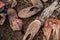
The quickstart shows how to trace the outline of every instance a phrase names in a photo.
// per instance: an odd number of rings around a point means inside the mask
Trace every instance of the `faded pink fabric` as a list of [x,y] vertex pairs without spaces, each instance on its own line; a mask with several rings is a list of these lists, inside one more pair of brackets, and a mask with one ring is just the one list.
[[[60,20],[51,18],[49,19],[47,19],[44,25],[43,31],[45,36],[46,36],[47,40],[49,40],[49,38],[51,34],[51,32],[53,28],[54,27],[50,25],[56,24],[57,25],[56,28],[59,28],[60,24]],[[58,27],[58,25],[59,25],[59,26]]]
[[14,30],[21,30],[22,28],[22,20],[14,18],[12,20],[13,27],[10,27]]

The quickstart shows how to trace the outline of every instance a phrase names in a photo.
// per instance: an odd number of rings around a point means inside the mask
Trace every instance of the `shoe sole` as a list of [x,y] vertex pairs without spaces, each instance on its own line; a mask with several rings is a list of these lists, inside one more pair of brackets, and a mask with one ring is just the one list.
[[[41,24],[39,20],[36,20],[34,21],[29,25],[25,34],[23,38],[23,40],[32,40],[38,31],[39,31],[40,27]],[[29,35],[29,39],[28,37]]]

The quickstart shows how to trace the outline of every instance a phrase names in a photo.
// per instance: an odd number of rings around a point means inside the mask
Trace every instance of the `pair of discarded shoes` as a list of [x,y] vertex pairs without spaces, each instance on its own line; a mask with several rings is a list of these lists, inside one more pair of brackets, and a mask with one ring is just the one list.
[[27,18],[30,17],[40,11],[43,6],[40,0],[31,0],[31,1],[33,5],[34,6],[26,8],[22,10],[18,13],[18,15],[18,16],[17,17],[17,13],[16,13],[14,9],[8,9],[7,12],[9,19],[11,25],[10,25],[13,30],[19,30],[21,29],[17,26],[22,26],[19,24],[22,24],[22,21],[19,19],[18,18],[19,15],[19,17],[23,18]]
[[[32,40],[36,34],[38,32],[42,24],[43,25],[45,21],[52,15],[54,10],[56,10],[57,8],[59,8],[57,5],[58,5],[58,1],[54,1],[52,4],[52,5],[50,5],[50,6],[43,10],[42,14],[40,16],[38,20],[35,20],[33,22],[31,22],[31,24],[28,27],[24,36],[24,35],[23,40]],[[46,30],[49,31],[46,29]],[[44,31],[44,30],[43,30]],[[50,30],[51,31],[51,30]],[[45,32],[44,33],[45,33]],[[49,35],[49,34],[48,34]],[[49,37],[49,36],[48,36]]]
[[[25,8],[21,10],[21,11],[18,13],[18,15],[20,18],[27,18],[30,17],[40,11],[43,6],[42,3],[40,0],[31,0],[32,3],[33,5],[32,7]],[[20,19],[16,18],[17,16],[16,12],[13,11],[13,9],[8,9],[7,13],[8,13],[9,19],[11,25],[10,25],[13,30],[20,30],[21,28],[19,28],[19,25],[20,25],[20,27],[22,26],[22,21]],[[15,14],[15,15],[14,14]],[[16,15],[16,16],[15,16]],[[14,16],[14,17],[13,17]],[[18,22],[17,22],[18,21]]]

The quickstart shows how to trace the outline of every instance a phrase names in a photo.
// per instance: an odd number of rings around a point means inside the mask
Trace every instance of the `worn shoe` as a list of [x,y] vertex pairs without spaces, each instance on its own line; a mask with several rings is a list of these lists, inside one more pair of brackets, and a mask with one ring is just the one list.
[[25,8],[18,12],[18,16],[21,18],[27,18],[31,17],[31,16],[36,14],[40,11],[43,6],[40,0],[31,0],[31,1],[33,5],[33,6]]
[[10,26],[11,27],[13,31],[20,30],[22,29],[22,20],[18,18],[17,13],[14,9],[11,8],[7,10],[8,18],[9,18]]
[[23,40],[32,40],[38,31],[39,31],[40,27],[41,24],[39,20],[36,20],[34,21],[29,25],[25,34],[23,38]]

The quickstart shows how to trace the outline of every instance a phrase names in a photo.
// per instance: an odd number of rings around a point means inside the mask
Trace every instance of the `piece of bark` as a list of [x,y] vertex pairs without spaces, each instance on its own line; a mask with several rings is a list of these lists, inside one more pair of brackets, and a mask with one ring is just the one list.
[[18,19],[17,12],[13,9],[11,8],[7,10],[8,18],[9,18],[10,26],[11,27],[13,31],[20,30],[22,29],[22,20],[20,19]]
[[5,21],[6,17],[5,19],[5,15],[6,14],[2,13],[0,15],[0,25],[3,25]]
[[[38,13],[42,8],[43,6],[40,0],[31,0],[33,5],[34,6],[28,7],[23,9],[18,12],[18,15],[20,18],[28,18]],[[34,2],[36,2],[35,4]],[[37,2],[36,1],[37,1]],[[38,1],[39,1],[39,2]],[[40,3],[39,3],[40,2]]]
[[41,24],[39,20],[36,20],[34,21],[29,25],[23,38],[23,40],[32,40],[38,31],[40,27]]

